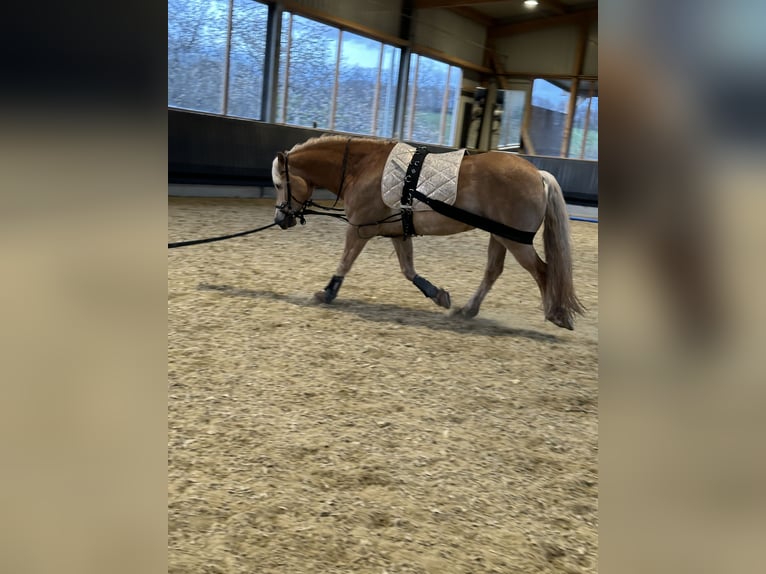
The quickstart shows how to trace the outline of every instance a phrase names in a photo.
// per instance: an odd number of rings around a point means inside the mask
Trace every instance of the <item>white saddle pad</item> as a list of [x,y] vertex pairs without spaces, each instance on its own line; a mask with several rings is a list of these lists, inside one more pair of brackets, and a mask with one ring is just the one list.
[[[429,153],[425,158],[416,189],[423,194],[451,205],[455,201],[457,190],[457,184],[460,165],[465,153],[465,148],[454,152],[440,153]],[[416,148],[404,143],[397,143],[391,151],[384,168],[381,189],[383,202],[388,206],[394,208],[399,208],[404,181],[404,177]],[[413,199],[413,210],[427,210],[432,209],[417,199]]]

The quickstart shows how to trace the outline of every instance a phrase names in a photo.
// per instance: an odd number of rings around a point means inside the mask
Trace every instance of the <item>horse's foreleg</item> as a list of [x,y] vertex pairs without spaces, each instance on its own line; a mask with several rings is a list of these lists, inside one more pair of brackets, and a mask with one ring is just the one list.
[[493,236],[490,236],[487,255],[487,262],[483,279],[478,289],[464,307],[456,310],[456,313],[469,318],[477,315],[484,299],[502,272],[504,267],[504,262],[506,254],[506,247]]
[[445,290],[437,287],[432,284],[426,279],[417,274],[414,267],[414,260],[412,244],[412,239],[406,240],[402,237],[391,237],[392,241],[396,251],[400,265],[401,270],[405,277],[415,285],[424,295],[432,300],[437,304],[445,308],[450,308],[451,302],[449,293]]
[[354,262],[370,238],[365,238],[359,237],[357,227],[349,226],[346,232],[345,242],[343,254],[335,273],[323,291],[320,291],[314,294],[314,298],[318,301],[324,303],[331,303],[336,297],[346,275],[350,270]]

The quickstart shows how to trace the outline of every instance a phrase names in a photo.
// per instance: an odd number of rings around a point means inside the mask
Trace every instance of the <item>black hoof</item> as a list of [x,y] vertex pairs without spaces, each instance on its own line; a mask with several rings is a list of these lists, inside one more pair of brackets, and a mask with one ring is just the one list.
[[432,300],[438,305],[448,310],[451,306],[451,299],[448,291],[441,289],[440,288],[437,294]]
[[478,310],[467,307],[462,307],[454,311],[453,315],[466,319],[470,319],[474,317],[478,314]]
[[316,302],[320,303],[327,304],[331,303],[332,299],[328,299],[328,294],[324,291],[320,291],[315,293],[313,297]]
[[556,312],[549,316],[545,318],[550,321],[559,327],[564,328],[569,330],[573,330],[573,321],[570,315],[564,312]]

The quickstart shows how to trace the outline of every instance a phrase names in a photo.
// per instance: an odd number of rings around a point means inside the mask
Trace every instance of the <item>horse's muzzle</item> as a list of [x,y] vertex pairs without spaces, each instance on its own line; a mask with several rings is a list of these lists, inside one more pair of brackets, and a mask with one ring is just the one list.
[[278,209],[275,214],[274,222],[282,229],[287,229],[296,225],[297,221],[295,215]]

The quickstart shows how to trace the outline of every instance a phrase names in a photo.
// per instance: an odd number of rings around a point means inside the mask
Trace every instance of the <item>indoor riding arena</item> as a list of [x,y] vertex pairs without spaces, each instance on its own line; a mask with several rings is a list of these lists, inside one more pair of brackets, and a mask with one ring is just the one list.
[[[586,1],[541,2],[533,8],[518,2],[381,1],[265,2],[234,0],[213,2],[169,0],[169,170],[168,243],[209,239],[266,227],[244,236],[168,248],[168,568],[171,573],[595,573],[598,569],[598,143],[597,2]],[[451,310],[439,307],[403,276],[391,239],[377,236],[366,244],[330,305],[314,299],[337,271],[348,224],[341,219],[314,214],[289,230],[271,225],[284,191],[273,188],[272,163],[277,154],[323,134],[396,140],[427,147],[431,153],[460,149],[476,154],[493,150],[519,155],[556,176],[568,205],[574,289],[585,310],[569,331],[547,321],[536,280],[511,256],[475,318],[454,313],[477,291],[487,262],[488,231],[477,229],[452,235],[412,237],[416,273],[451,293]],[[316,188],[312,200],[342,210],[332,190]],[[542,227],[533,243],[545,260]],[[355,186],[356,176],[339,185]]]

